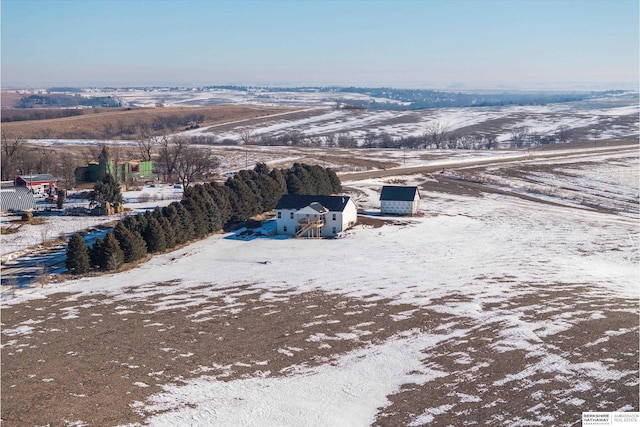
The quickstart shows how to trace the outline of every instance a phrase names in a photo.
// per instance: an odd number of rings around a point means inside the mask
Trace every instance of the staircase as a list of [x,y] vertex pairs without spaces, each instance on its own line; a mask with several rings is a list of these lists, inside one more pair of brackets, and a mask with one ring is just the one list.
[[320,236],[320,228],[324,226],[324,221],[322,220],[310,221],[312,220],[302,220],[298,222],[297,229],[295,236],[297,238],[303,237],[314,238],[312,237],[319,238]]

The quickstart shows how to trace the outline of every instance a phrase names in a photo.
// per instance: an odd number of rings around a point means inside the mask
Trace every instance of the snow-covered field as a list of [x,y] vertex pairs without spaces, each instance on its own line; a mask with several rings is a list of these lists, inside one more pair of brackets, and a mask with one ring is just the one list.
[[[333,134],[348,135],[363,143],[367,132],[386,133],[395,138],[413,136],[420,136],[426,133],[431,125],[437,124],[446,127],[447,131],[465,133],[473,126],[490,124],[483,132],[496,135],[498,142],[505,142],[509,140],[514,129],[525,127],[532,133],[543,135],[554,135],[562,125],[571,129],[605,126],[605,130],[600,132],[599,138],[610,139],[633,136],[638,134],[638,117],[640,106],[636,105],[611,106],[607,108],[598,108],[578,104],[567,103],[538,106],[523,106],[431,109],[416,111],[383,111],[369,110],[361,111],[329,110],[309,118],[294,120],[283,119],[266,121],[262,124],[246,126],[239,124],[237,128],[229,131],[218,131],[214,128],[205,127],[185,132],[191,135],[204,134],[215,135],[219,140],[230,139],[239,139],[239,134],[244,131],[250,131],[255,138],[264,135],[277,136],[289,132],[299,132],[303,135],[312,137]],[[620,117],[630,117],[631,122],[624,124],[607,124]],[[503,121],[495,130],[490,123],[495,121]]]
[[[612,95],[604,98],[584,101],[525,106],[440,108],[408,111],[354,110],[335,110],[335,101],[348,102],[357,99],[373,99],[365,95],[345,93],[258,91],[247,91],[216,89],[205,91],[172,90],[166,89],[94,92],[93,95],[118,96],[126,105],[148,107],[160,105],[173,106],[201,106],[222,104],[245,105],[289,106],[310,111],[311,117],[290,119],[289,113],[281,113],[259,119],[220,124],[181,132],[190,136],[201,135],[214,136],[220,141],[227,139],[240,141],[243,133],[250,132],[255,139],[265,135],[274,137],[293,132],[309,137],[318,137],[330,135],[343,135],[352,137],[362,144],[368,132],[385,133],[394,138],[423,135],[434,124],[445,127],[448,132],[469,135],[477,133],[494,136],[503,144],[509,141],[515,129],[526,127],[529,133],[544,136],[554,135],[564,126],[572,130],[574,141],[589,138],[591,131],[597,131],[596,140],[638,137],[640,122],[640,109],[637,94]],[[78,145],[87,144],[100,145],[106,141],[84,140],[36,140],[46,145],[71,144]],[[133,142],[121,141],[117,143],[132,146]]]
[[[128,319],[144,318],[144,333],[155,336],[146,359],[140,360],[134,350],[110,350],[109,358],[129,370],[119,380],[129,393],[149,392],[129,401],[130,408],[150,425],[253,426],[478,425],[576,425],[583,411],[638,411],[638,310],[639,286],[638,153],[597,155],[578,161],[537,161],[544,175],[524,166],[515,169],[540,187],[569,188],[611,200],[604,211],[576,200],[563,206],[499,194],[472,195],[429,186],[436,178],[426,175],[401,176],[343,183],[356,191],[361,208],[373,212],[378,205],[376,198],[381,184],[400,181],[421,186],[421,216],[409,218],[373,217],[380,225],[358,225],[339,240],[316,240],[261,238],[244,241],[217,235],[164,255],[156,256],[138,268],[119,274],[74,280],[43,289],[23,289],[3,298],[5,308],[23,308],[31,302],[46,305],[46,297],[66,308],[45,310],[45,315],[3,326],[3,365],[24,356],[39,336],[55,333],[49,323],[86,321],[77,333],[68,322],[70,334],[90,334],[100,307],[107,307],[105,320],[127,325]],[[30,374],[37,388],[55,387],[68,373],[40,372],[40,368],[3,379],[3,396]],[[187,363],[185,371],[154,366],[153,358],[173,354],[174,364]],[[83,343],[75,339],[68,348],[68,362],[83,364]],[[484,171],[494,179],[492,186],[510,187],[497,168]],[[286,320],[304,298],[305,321]],[[91,390],[79,386],[65,393],[91,399]],[[224,354],[239,345],[239,359],[227,364]],[[170,335],[199,331],[169,345]],[[81,425],[92,424],[86,419],[69,415],[65,420]],[[326,300],[334,300],[325,311],[314,315]],[[566,198],[570,195],[551,192],[543,196]],[[260,323],[270,325],[263,334],[257,333]],[[197,344],[211,336],[212,346]],[[243,319],[259,321],[250,328]],[[353,322],[363,313],[377,313]],[[278,337],[266,341],[267,331]],[[57,292],[73,293],[58,298]]]

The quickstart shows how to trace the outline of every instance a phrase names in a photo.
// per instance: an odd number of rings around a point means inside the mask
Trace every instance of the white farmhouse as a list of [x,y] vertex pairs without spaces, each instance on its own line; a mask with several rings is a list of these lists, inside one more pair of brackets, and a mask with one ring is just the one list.
[[380,201],[381,205],[380,209],[382,214],[407,215],[414,215],[418,212],[420,196],[418,188],[414,186],[383,186],[380,197]]
[[288,194],[282,197],[275,208],[276,218],[277,234],[286,234],[298,237],[334,237],[339,233],[353,226],[357,221],[357,208],[349,196],[294,195]]

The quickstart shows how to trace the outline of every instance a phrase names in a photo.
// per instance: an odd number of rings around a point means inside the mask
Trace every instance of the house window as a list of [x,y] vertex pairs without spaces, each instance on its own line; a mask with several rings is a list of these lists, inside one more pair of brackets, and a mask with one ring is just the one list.
[[281,215],[282,216],[280,211],[278,211],[277,214],[277,218],[280,219],[281,219]]
[[337,231],[335,226],[334,228],[333,226],[332,231],[332,233],[335,235]]
[[294,219],[294,214],[292,211],[290,214],[290,219]]
[[287,226],[283,226],[283,232],[286,233],[287,231]]
[[332,216],[332,220],[335,221],[336,221],[337,217],[336,213],[333,213]]

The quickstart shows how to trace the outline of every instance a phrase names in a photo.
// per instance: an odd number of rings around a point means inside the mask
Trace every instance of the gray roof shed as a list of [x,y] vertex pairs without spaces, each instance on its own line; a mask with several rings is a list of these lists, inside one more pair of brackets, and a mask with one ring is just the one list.
[[2,183],[0,186],[0,211],[5,212],[16,211],[20,212],[25,211],[36,209],[36,203],[33,195],[26,187],[16,186],[12,183],[8,184]]
[[417,186],[383,186],[380,197],[380,201],[413,201],[416,197],[418,190]]

